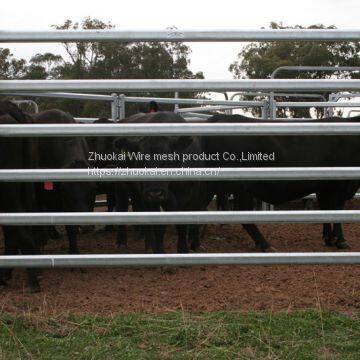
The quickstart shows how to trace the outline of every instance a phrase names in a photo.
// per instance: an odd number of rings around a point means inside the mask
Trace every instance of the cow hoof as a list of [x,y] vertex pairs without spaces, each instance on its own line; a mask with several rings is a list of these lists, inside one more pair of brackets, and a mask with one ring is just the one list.
[[268,252],[272,247],[270,244],[266,243],[264,244],[256,244],[255,247],[256,249],[264,252]]
[[202,245],[200,245],[195,248],[196,249],[191,248],[191,251],[194,252],[199,253],[206,252],[207,248]]
[[326,246],[331,247],[336,245],[335,240],[332,238],[324,238],[325,247]]
[[276,247],[270,245],[270,246],[264,249],[263,248],[263,252],[269,253],[273,253],[278,251]]
[[190,246],[190,249],[195,252],[199,250],[200,248],[200,244],[193,244],[193,242]]
[[341,240],[343,241],[337,241],[336,243],[336,247],[339,249],[349,249],[350,247],[350,246],[347,242],[346,240]]
[[127,248],[127,243],[123,242],[118,242],[117,241],[116,246],[118,249],[123,248]]

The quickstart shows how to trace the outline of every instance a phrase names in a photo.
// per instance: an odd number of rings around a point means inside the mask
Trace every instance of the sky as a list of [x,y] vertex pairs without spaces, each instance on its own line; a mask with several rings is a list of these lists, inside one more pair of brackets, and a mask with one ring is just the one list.
[[[226,0],[220,1],[198,0],[190,1],[184,0],[180,2],[161,0],[116,1],[112,0],[91,1],[87,0],[61,0],[57,2],[46,0],[16,0],[16,2],[7,2],[1,6],[0,17],[0,30],[47,30],[54,24],[60,25],[67,19],[80,22],[86,15],[106,22],[110,21],[118,29],[164,29],[168,27],[175,26],[180,29],[257,29],[268,26],[271,21],[281,22],[285,25],[292,25],[299,24],[304,26],[315,24],[335,25],[339,28],[359,28],[360,0],[304,0],[300,1],[282,0],[256,1]],[[232,75],[228,70],[229,65],[235,60],[244,43],[189,43],[192,50],[190,67],[194,72],[203,71],[206,79],[231,79]],[[58,54],[64,54],[61,44],[0,44],[0,46],[10,48],[15,56],[28,59],[34,54],[48,51]]]

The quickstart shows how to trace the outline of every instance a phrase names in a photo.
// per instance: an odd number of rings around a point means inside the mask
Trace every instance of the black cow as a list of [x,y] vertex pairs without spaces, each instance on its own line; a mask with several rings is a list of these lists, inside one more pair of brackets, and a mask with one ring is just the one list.
[[[38,188],[42,209],[44,211],[77,212],[87,212],[92,211],[95,198],[95,189],[96,185],[92,182],[46,182],[41,184]],[[89,168],[88,155],[89,157],[89,150],[85,139],[81,137],[44,137],[39,139],[39,166],[42,168],[58,168],[62,169],[81,168]],[[70,124],[75,122],[72,116],[60,110],[48,110],[34,116],[36,124]],[[69,242],[69,254],[79,254],[77,245],[78,226],[65,226]]]
[[[91,167],[98,168],[111,168],[115,167],[115,162],[111,158],[113,151],[113,137],[88,137],[86,140],[88,144],[89,149],[89,153],[88,158]],[[110,182],[96,182],[96,195],[106,194],[108,212],[114,211],[115,207],[115,187],[114,183]],[[92,123],[97,124],[114,124],[115,122],[106,118],[100,118]],[[112,230],[112,225],[107,225],[104,227],[104,231],[108,231]]]
[[[204,201],[200,198],[203,193],[205,197],[204,187],[199,182],[140,181],[122,184],[117,189],[117,211],[126,211],[129,196],[136,211],[160,211],[161,208],[170,211],[203,210]],[[119,138],[114,141],[116,153],[125,152],[126,154],[139,155],[137,159],[132,159],[128,156],[126,161],[118,164],[119,167],[140,168],[168,168],[201,166],[201,164],[192,162],[183,163],[182,158],[183,153],[201,153],[200,139],[186,136],[180,137],[176,136],[170,137],[165,136],[147,137],[135,137]],[[179,115],[169,112],[156,112],[148,114],[137,114],[122,121],[124,123],[144,123],[149,125],[157,123],[185,123],[184,119]],[[198,246],[198,226],[189,227],[182,225],[177,225],[178,243],[177,248],[178,252],[188,252],[188,238],[194,251]],[[145,227],[145,243],[151,248],[154,253],[164,253],[163,237],[166,227],[159,225],[155,226],[149,225]],[[119,227],[118,243],[124,235],[124,227]],[[178,155],[172,159],[167,155],[174,155],[174,153]],[[126,185],[128,191],[123,191]],[[148,154],[149,158],[145,159]]]
[[[20,138],[2,137],[0,140],[0,169],[12,169],[37,168],[37,144],[35,139],[27,138]],[[45,234],[40,227],[28,226],[4,226],[2,228],[4,237],[5,255],[18,255],[16,254],[28,255],[39,254],[42,243],[46,241]],[[35,212],[39,211],[35,188],[33,183],[0,182],[0,212]],[[28,124],[32,123],[31,117],[22,112],[15,104],[7,101],[0,101],[0,124]],[[30,292],[36,292],[40,290],[36,269],[28,269],[28,283]],[[0,285],[5,285],[12,275],[12,269],[0,269]]]
[[[220,152],[219,161],[209,162],[207,166],[236,167],[308,167],[337,166],[346,167],[360,165],[360,142],[358,136],[302,136],[235,136],[203,137],[203,144],[205,152],[212,153]],[[338,181],[330,180],[328,181],[243,181],[215,183],[213,191],[216,192],[216,186],[221,186],[221,190],[227,189],[228,193],[233,193],[235,197],[235,208],[239,210],[249,210],[253,208],[253,199],[256,198],[274,205],[301,198],[312,193],[316,193],[320,208],[324,210],[340,210],[344,209],[345,202],[353,197],[359,187],[360,181]],[[335,245],[341,249],[347,248],[348,245],[343,235],[341,224],[335,223],[333,227],[329,224],[324,224],[323,231],[323,237],[326,245]],[[215,115],[207,121],[211,123],[274,123],[273,121],[252,119],[239,115]],[[255,225],[244,225],[258,247],[264,249],[270,247]],[[322,119],[321,122],[360,122],[360,117],[347,119],[335,118]],[[270,158],[266,161],[260,161],[264,154]],[[234,161],[228,158],[234,153]]]

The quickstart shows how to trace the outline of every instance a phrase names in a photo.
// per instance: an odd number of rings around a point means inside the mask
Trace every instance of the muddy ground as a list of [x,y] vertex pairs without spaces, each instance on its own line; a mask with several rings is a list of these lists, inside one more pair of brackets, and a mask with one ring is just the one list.
[[[329,309],[352,313],[360,309],[360,266],[200,266],[196,267],[156,268],[122,268],[73,270],[67,269],[43,270],[41,284],[42,292],[35,294],[26,293],[26,275],[23,269],[15,269],[13,278],[7,287],[0,290],[0,311],[13,312],[38,312],[55,316],[66,313],[107,315],[132,312],[162,312],[175,310],[200,311],[231,310],[247,311],[252,310],[289,310],[305,308],[316,308]],[[322,225],[299,225],[260,225],[259,227],[266,237],[279,252],[292,252],[335,251],[324,246],[321,237]],[[210,225],[207,229],[202,240],[202,252],[255,252],[254,244],[240,225]],[[119,253],[115,246],[115,232],[107,233],[96,232],[89,234],[82,234],[79,243],[80,253]],[[360,251],[360,224],[350,224],[344,226],[346,237],[351,246],[351,251]],[[144,245],[135,229],[130,229],[127,253],[144,253]],[[67,241],[64,235],[61,240],[53,240],[45,247],[48,254],[61,254],[67,252]],[[175,252],[176,235],[173,227],[169,227],[166,236],[166,252]],[[347,208],[359,208],[359,202],[353,201]],[[0,239],[0,252],[3,246]]]

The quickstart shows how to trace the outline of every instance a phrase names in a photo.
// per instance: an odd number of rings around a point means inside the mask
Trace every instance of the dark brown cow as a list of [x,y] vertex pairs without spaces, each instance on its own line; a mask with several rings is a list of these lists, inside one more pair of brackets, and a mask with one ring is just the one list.
[[[87,212],[92,211],[95,197],[95,184],[92,182],[43,182],[38,188],[40,196],[41,205],[43,211],[76,212]],[[84,138],[80,137],[44,137],[39,139],[39,166],[42,168],[60,168],[64,169],[79,168],[89,168],[89,164],[88,160],[89,152],[87,144]],[[35,123],[40,124],[68,124],[75,123],[74,118],[69,114],[59,110],[48,110],[34,116]],[[69,241],[69,254],[78,254],[77,240],[79,226],[65,226]]]
[[[12,169],[37,168],[37,145],[35,139],[27,138],[0,137],[0,169]],[[45,241],[45,233],[41,231],[42,227],[22,226],[4,226],[2,228],[4,237],[5,251],[5,255],[14,255],[18,254],[27,255],[40,254],[40,244]],[[0,212],[35,212],[39,210],[34,183],[0,182]],[[0,124],[27,124],[32,123],[31,117],[25,114],[13,103],[5,101],[0,101]],[[28,275],[29,291],[35,292],[40,290],[36,269],[27,269]],[[12,273],[12,269],[0,269],[0,285],[5,285],[10,280]]]

